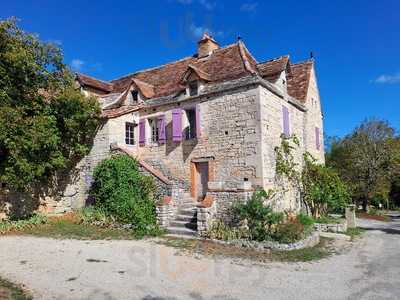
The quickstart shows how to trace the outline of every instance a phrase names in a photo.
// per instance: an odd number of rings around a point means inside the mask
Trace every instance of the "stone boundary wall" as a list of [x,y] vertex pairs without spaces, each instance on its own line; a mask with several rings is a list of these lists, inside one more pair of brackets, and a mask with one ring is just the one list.
[[313,247],[319,244],[320,240],[320,236],[319,232],[314,232],[304,239],[294,243],[286,244],[282,244],[278,242],[268,241],[261,242],[246,240],[240,240],[224,241],[212,239],[210,241],[221,244],[245,248],[249,248],[260,251],[267,250],[272,250],[285,251],[296,250]]
[[217,204],[215,200],[211,198],[208,199],[212,199],[210,206],[197,207],[197,230],[199,235],[201,235],[207,231],[211,226],[213,221],[215,220],[215,216],[217,213]]
[[339,223],[323,224],[325,223],[315,223],[314,225],[314,229],[317,231],[322,232],[326,232],[341,233],[346,232],[348,227],[347,225],[347,221],[345,220],[344,220]]
[[207,197],[213,198],[216,203],[217,208],[218,208],[214,216],[216,219],[220,219],[227,223],[232,223],[232,218],[231,209],[234,204],[240,202],[246,202],[253,196],[254,190],[250,182],[235,183],[231,182],[209,182],[208,187]]

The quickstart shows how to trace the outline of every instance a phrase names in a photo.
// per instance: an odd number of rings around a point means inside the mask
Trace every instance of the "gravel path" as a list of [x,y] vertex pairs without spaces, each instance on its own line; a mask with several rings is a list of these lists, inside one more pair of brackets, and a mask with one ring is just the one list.
[[238,262],[231,259],[217,259],[177,255],[175,249],[147,241],[92,241],[58,240],[29,237],[0,237],[0,276],[25,285],[30,288],[36,299],[155,299],[159,300],[174,299],[191,299],[195,300],[210,299],[400,299],[400,222],[384,223],[364,220],[361,225],[369,228],[365,238],[357,243],[347,252],[318,262],[310,263],[271,263],[264,265],[253,265],[248,262]]

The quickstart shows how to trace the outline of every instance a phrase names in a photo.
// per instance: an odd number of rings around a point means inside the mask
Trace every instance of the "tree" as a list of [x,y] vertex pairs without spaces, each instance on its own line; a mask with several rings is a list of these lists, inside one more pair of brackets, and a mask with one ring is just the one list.
[[375,119],[371,119],[365,121],[350,134],[343,138],[332,143],[330,152],[327,156],[327,165],[336,169],[340,174],[343,180],[350,186],[353,199],[362,202],[364,210],[368,210],[368,205],[371,200],[378,195],[388,199],[390,188],[390,182],[394,173],[396,163],[395,160],[395,153],[391,142],[395,139],[395,130],[385,121]]
[[100,110],[97,100],[91,97],[85,98],[74,86],[73,75],[62,62],[63,58],[61,50],[54,45],[42,42],[34,35],[25,32],[18,27],[15,18],[0,21],[0,181],[6,183],[10,188],[18,190],[25,190],[37,183],[46,181],[59,170],[69,168],[90,149],[90,142],[97,128]]

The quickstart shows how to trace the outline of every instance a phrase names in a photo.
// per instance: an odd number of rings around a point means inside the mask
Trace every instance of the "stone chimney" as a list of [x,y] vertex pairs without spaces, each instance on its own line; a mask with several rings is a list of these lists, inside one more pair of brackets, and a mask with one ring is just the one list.
[[209,55],[215,50],[220,48],[219,44],[207,33],[204,33],[202,38],[199,40],[198,45],[198,57],[205,57]]

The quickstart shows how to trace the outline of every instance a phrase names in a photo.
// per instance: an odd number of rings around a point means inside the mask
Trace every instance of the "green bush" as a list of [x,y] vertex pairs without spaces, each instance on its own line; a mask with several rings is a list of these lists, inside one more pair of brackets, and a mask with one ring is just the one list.
[[261,241],[270,239],[273,227],[283,221],[283,214],[274,212],[270,207],[265,205],[264,201],[270,198],[271,192],[268,193],[263,190],[258,190],[260,191],[255,192],[252,197],[248,202],[236,204],[233,208],[234,213],[240,221],[246,223],[249,229],[250,238],[253,240]]
[[309,232],[304,225],[299,222],[299,220],[295,220],[290,222],[279,224],[276,231],[273,236],[273,239],[281,243],[292,243],[300,240],[306,236]]
[[91,191],[91,195],[95,201],[95,207],[109,216],[112,216],[117,222],[125,224],[131,224],[138,234],[151,234],[158,230],[156,223],[155,203],[153,197],[155,189],[152,178],[147,176],[142,175],[139,171],[137,161],[125,155],[117,155],[103,161],[95,168],[94,175],[94,182]]
[[220,220],[216,220],[218,221],[214,221],[210,229],[205,233],[205,237],[208,238],[227,241],[241,239],[245,239],[249,237],[249,233],[247,229],[239,227],[232,227]]
[[297,215],[297,220],[303,225],[307,227],[310,226],[314,225],[315,221],[313,218],[306,214],[302,213],[299,213],[301,214]]

